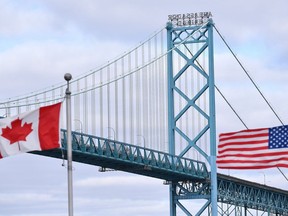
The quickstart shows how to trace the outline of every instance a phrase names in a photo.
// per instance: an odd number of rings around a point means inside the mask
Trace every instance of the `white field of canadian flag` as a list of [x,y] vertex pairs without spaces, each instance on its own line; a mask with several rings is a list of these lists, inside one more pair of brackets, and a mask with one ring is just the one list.
[[27,112],[11,117],[0,119],[0,158],[36,150],[46,150],[60,147],[60,117],[61,103],[57,103],[52,105],[41,107],[32,111]]

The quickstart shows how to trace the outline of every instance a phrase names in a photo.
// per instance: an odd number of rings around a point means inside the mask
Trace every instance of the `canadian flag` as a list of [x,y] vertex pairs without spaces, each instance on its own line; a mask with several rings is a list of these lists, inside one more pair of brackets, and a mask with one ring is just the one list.
[[59,125],[60,119],[61,102],[53,105],[41,107],[35,110],[20,114],[16,116],[0,119],[0,158],[21,153],[26,152],[37,150],[46,150],[60,147],[60,129]]

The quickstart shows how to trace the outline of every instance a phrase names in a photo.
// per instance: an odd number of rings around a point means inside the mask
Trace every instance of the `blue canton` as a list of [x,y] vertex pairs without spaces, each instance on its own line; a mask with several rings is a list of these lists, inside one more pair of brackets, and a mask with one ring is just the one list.
[[277,127],[269,128],[269,141],[268,145],[269,149],[282,148],[288,148],[288,125],[284,125],[286,126],[281,126]]

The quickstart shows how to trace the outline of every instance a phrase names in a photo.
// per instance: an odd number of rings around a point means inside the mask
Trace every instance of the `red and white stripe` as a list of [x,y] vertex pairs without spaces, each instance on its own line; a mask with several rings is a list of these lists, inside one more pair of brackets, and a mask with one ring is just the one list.
[[261,129],[248,130],[238,131],[240,132],[224,133],[219,135],[219,142],[218,149],[217,164],[218,168],[227,169],[259,169],[277,167],[288,167],[288,149],[283,148],[275,149],[269,149],[268,145],[269,141],[269,128],[263,128]]

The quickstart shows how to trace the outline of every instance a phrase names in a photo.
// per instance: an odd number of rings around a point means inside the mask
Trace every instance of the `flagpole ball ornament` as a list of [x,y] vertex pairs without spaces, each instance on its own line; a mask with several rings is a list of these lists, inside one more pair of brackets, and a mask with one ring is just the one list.
[[66,73],[64,76],[64,78],[67,82],[67,88],[65,94],[66,92],[66,98],[67,96],[67,95],[71,95],[71,92],[69,88],[69,82],[72,78],[72,75],[70,73]]
[[70,73],[66,73],[64,76],[64,79],[68,82],[72,79],[72,75]]

